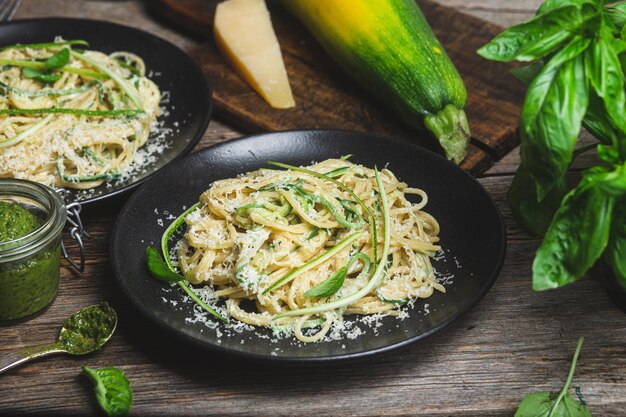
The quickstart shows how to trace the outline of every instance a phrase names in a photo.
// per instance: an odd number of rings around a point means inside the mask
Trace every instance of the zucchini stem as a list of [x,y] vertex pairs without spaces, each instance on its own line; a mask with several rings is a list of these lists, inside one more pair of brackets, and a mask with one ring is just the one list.
[[447,104],[440,113],[427,115],[424,120],[425,127],[436,137],[443,148],[447,157],[451,160],[458,164],[465,158],[470,137],[470,132],[466,114],[463,109],[459,109],[451,104]]

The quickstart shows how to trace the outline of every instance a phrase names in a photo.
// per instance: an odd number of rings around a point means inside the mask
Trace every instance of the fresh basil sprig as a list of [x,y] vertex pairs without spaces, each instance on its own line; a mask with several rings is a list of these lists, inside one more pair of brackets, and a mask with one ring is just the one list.
[[46,70],[42,70],[35,68],[31,68],[27,67],[22,70],[22,75],[27,78],[33,79],[46,84],[53,83],[61,78],[61,74],[55,73],[51,73],[50,71],[63,67],[69,62],[70,56],[70,52],[68,48],[63,48],[45,61],[45,66]]
[[539,392],[528,394],[521,402],[514,416],[515,417],[591,417],[592,415],[585,406],[577,401],[569,395],[569,391],[579,355],[583,342],[582,336],[578,342],[570,370],[565,384],[563,388],[559,393],[545,392]]
[[[602,0],[545,0],[534,18],[508,29],[479,50],[480,55],[491,60],[506,62],[516,60],[530,63],[526,66],[512,70],[515,76],[529,85],[520,119],[521,163],[509,191],[509,200],[515,218],[522,227],[534,234],[547,233],[533,264],[533,289],[542,290],[559,287],[580,279],[596,261],[603,257],[626,288],[626,230],[623,205],[626,200],[626,183],[623,179],[626,163],[626,79],[623,71],[626,61],[626,5],[624,1],[615,3]],[[594,148],[603,163],[584,172],[580,183],[569,193],[566,175],[574,157]],[[576,151],[576,145],[582,126],[599,140],[597,144]]]
[[342,287],[346,277],[347,273],[347,265],[338,269],[331,277],[305,292],[304,295],[306,297],[328,297],[334,295]]
[[125,416],[129,413],[133,400],[131,386],[123,371],[112,367],[100,369],[93,369],[86,366],[82,366],[82,372],[90,379],[94,386],[94,391],[97,400],[101,408],[110,417]]
[[185,291],[190,298],[204,310],[208,312],[223,322],[228,323],[228,319],[220,314],[218,312],[203,301],[195,294],[186,282],[184,277],[175,272],[171,264],[165,261],[154,247],[148,247],[146,250],[146,265],[148,270],[153,277],[161,281],[168,283],[176,283]]
[[51,70],[60,68],[64,66],[69,62],[70,58],[70,52],[68,48],[64,48],[54,54],[45,61],[47,68]]
[[176,283],[185,279],[184,277],[171,270],[159,253],[154,247],[148,247],[146,250],[146,257],[147,267],[153,277],[167,283]]
[[368,276],[371,265],[371,260],[364,252],[358,252],[349,259],[346,266],[340,268],[329,278],[304,293],[305,297],[328,297],[333,295],[339,291],[343,285],[346,277],[348,273],[351,269],[355,262],[360,261],[363,263],[363,268],[359,276],[363,275]]
[[26,78],[33,79],[42,83],[47,84],[51,84],[57,81],[61,78],[61,74],[55,73],[48,73],[38,69],[26,67],[22,71],[22,75]]

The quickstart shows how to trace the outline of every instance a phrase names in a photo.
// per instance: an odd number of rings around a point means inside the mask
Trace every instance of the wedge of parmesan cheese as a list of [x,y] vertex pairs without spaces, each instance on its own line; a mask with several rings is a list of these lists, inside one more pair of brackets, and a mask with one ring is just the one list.
[[260,94],[272,107],[282,109],[296,106],[295,105],[279,45],[271,23],[270,16],[264,0],[229,0],[219,4],[216,10],[214,26],[215,39],[221,52],[242,78]]

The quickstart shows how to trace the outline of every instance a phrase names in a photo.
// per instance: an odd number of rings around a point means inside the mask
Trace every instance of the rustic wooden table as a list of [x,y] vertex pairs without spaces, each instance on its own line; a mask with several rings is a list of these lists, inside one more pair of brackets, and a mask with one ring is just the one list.
[[[309,368],[277,367],[209,355],[168,337],[138,315],[117,288],[108,262],[109,236],[124,198],[84,213],[85,223],[95,238],[87,243],[88,263],[85,275],[77,276],[64,264],[59,295],[49,311],[26,324],[0,328],[0,355],[29,344],[53,341],[63,320],[76,309],[108,299],[120,313],[119,331],[100,353],[83,358],[53,357],[26,365],[0,377],[0,415],[97,414],[97,406],[86,379],[78,375],[82,364],[93,367],[116,366],[126,371],[134,390],[133,415],[296,415],[337,416],[362,415],[467,416],[512,416],[520,399],[531,391],[561,389],[578,336],[583,335],[586,340],[574,382],[595,416],[626,416],[626,315],[610,301],[603,286],[592,277],[555,292],[533,293],[530,286],[530,265],[539,241],[521,232],[514,222],[504,196],[520,159],[515,151],[494,166],[480,180],[502,209],[508,230],[508,256],[500,277],[486,297],[470,312],[447,329],[425,341],[366,362]],[[142,1],[111,2],[97,1],[24,0],[15,18],[66,16],[98,18],[138,27],[170,40],[187,51],[199,44],[149,16]],[[446,4],[502,25],[510,25],[532,15],[540,0],[444,0]],[[214,120],[196,150],[241,135],[236,129]],[[591,161],[583,159],[573,169],[572,176]]]

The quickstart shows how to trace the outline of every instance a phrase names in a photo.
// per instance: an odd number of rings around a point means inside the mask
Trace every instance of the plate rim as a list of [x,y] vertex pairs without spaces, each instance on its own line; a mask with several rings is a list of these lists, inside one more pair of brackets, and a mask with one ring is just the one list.
[[[213,90],[210,85],[209,81],[202,70],[199,63],[189,54],[172,42],[148,31],[116,22],[95,19],[72,17],[35,17],[37,18],[19,19],[6,22],[0,22],[0,33],[5,27],[34,24],[44,21],[49,22],[69,23],[82,22],[115,27],[118,29],[127,30],[154,38],[181,52],[189,61],[191,70],[199,75],[198,80],[202,79],[204,82],[199,84],[204,88],[208,101],[208,111],[203,113],[198,131],[192,137],[185,147],[173,158],[160,168],[153,171],[145,177],[124,186],[111,192],[82,200],[77,202],[84,207],[94,207],[115,199],[122,195],[130,192],[136,189],[159,172],[189,154],[201,140],[208,128],[212,119],[214,109]],[[74,202],[69,200],[68,204]],[[0,43],[3,43],[1,38]]]
[[[235,351],[217,344],[212,344],[178,330],[174,327],[162,322],[147,309],[141,305],[123,282],[115,257],[115,242],[121,218],[131,209],[134,202],[139,196],[138,192],[131,195],[122,208],[119,213],[111,233],[109,252],[111,266],[117,283],[121,288],[124,295],[141,314],[166,332],[175,336],[180,340],[190,341],[196,347],[231,357],[252,361],[267,362],[277,364],[300,364],[309,365],[313,364],[350,362],[380,356],[426,339],[439,332],[461,318],[476,306],[490,290],[499,276],[507,255],[507,230],[502,213],[491,195],[480,182],[469,173],[439,154],[418,145],[404,142],[389,136],[374,133],[353,131],[337,129],[293,129],[281,131],[271,131],[246,135],[206,147],[177,161],[182,164],[184,160],[198,156],[232,144],[252,140],[260,140],[269,135],[287,136],[294,133],[299,134],[326,135],[346,134],[353,137],[364,136],[372,139],[376,138],[391,142],[395,145],[411,147],[414,151],[426,153],[449,164],[451,168],[459,171],[473,181],[483,192],[497,213],[497,218],[494,220],[501,232],[500,237],[498,258],[493,271],[472,301],[449,317],[423,333],[382,347],[346,354],[304,357],[284,356],[278,355],[274,356],[245,351]],[[170,170],[176,169],[176,164],[172,164],[159,171],[158,175],[167,176]],[[150,181],[159,180],[155,175]],[[142,187],[149,183],[145,182]]]

